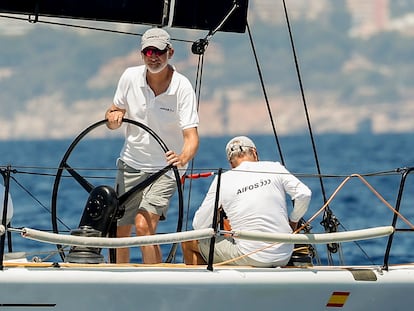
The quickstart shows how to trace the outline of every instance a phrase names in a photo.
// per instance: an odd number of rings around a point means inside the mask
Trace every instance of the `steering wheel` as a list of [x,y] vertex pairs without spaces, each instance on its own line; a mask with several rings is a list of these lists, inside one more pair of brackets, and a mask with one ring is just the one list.
[[[52,194],[51,205],[51,219],[53,231],[55,233],[59,233],[58,224],[58,217],[57,198],[59,187],[64,171],[67,171],[72,178],[88,193],[91,193],[96,187],[67,163],[72,152],[81,140],[89,133],[96,128],[106,124],[107,120],[105,119],[91,125],[84,130],[75,138],[66,151],[60,163],[55,177]],[[170,169],[173,170],[178,192],[178,201],[179,205],[178,216],[176,231],[179,232],[182,230],[183,218],[183,196],[181,184],[181,179],[177,167],[170,165],[158,171],[126,193],[116,198],[121,204],[127,201],[130,196],[147,186],[150,178],[156,179]],[[169,149],[159,136],[151,129],[147,126],[139,122],[129,119],[123,118],[123,122],[137,126],[148,132],[157,142],[163,151],[167,152]],[[177,249],[177,243],[173,243],[165,262],[172,262]],[[64,260],[66,255],[61,245],[57,245],[58,250],[60,257]]]

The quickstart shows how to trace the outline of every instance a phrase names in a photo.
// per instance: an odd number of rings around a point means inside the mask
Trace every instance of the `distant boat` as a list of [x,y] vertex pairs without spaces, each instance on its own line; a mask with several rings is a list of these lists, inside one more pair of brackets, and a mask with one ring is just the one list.
[[[131,192],[119,197],[111,187],[92,183],[91,178],[70,165],[72,150],[90,133],[107,122],[103,119],[83,130],[68,147],[55,173],[51,201],[51,218],[53,233],[31,228],[30,222],[23,228],[14,228],[9,195],[11,175],[18,173],[12,165],[0,166],[0,170],[4,180],[4,192],[0,247],[0,282],[3,286],[0,292],[0,308],[7,310],[180,310],[291,310],[404,310],[414,303],[414,262],[391,264],[389,261],[395,234],[402,231],[411,232],[414,226],[400,211],[406,179],[414,168],[403,168],[398,171],[401,176],[396,205],[391,207],[360,174],[346,176],[338,191],[352,178],[360,178],[362,186],[371,190],[394,215],[390,226],[376,226],[348,231],[339,231],[335,217],[328,206],[335,197],[325,198],[320,212],[325,213],[322,232],[313,233],[309,227],[310,220],[301,222],[302,230],[296,234],[288,234],[240,231],[224,231],[217,227],[201,230],[183,230],[183,195],[182,182],[176,169],[168,166],[161,169],[136,188],[144,187],[169,169],[173,169],[178,187],[178,219],[176,232],[143,237],[118,238],[114,236],[118,208],[129,199]],[[117,1],[105,1],[95,2],[83,0],[66,2],[46,1],[0,1],[0,13],[28,15],[31,22],[39,22],[39,16],[46,16],[175,27],[179,28],[209,30],[207,36],[194,42],[192,51],[201,56],[205,54],[209,41],[217,31],[245,33],[246,29],[248,1],[215,0],[211,1],[149,1],[145,2]],[[237,239],[259,240],[275,243],[291,243],[297,246],[289,265],[278,268],[260,268],[215,264],[210,257],[207,265],[194,266],[173,262],[178,243],[194,239],[211,239],[222,234],[231,234]],[[317,261],[316,244],[324,244],[332,255],[340,249],[340,243],[388,237],[382,265],[323,265]],[[71,229],[71,234],[58,231],[58,194],[64,178],[71,178],[88,196],[79,226]],[[114,248],[148,244],[169,244],[171,249],[164,263],[152,265],[135,263],[127,264],[114,264]],[[29,239],[55,245],[61,261],[29,260],[25,253],[13,252],[13,242],[16,238]],[[149,132],[160,144],[160,152],[168,150],[161,138],[147,126],[124,118],[125,123],[131,123]],[[410,229],[397,228],[397,220],[403,220]],[[102,254],[102,249],[109,249],[107,259]],[[323,191],[323,174],[318,173]],[[13,206],[15,212],[20,206]]]

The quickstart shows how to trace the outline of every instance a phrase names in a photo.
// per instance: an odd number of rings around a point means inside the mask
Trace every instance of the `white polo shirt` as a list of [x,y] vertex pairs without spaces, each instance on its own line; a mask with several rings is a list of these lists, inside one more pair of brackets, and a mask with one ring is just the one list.
[[[195,92],[191,84],[187,78],[175,70],[169,87],[164,93],[156,96],[148,85],[146,79],[146,70],[145,66],[128,67],[120,78],[113,102],[118,107],[127,111],[125,117],[144,124],[153,130],[164,142],[168,149],[180,154],[183,147],[183,135],[182,130],[198,126],[199,122]],[[155,139],[146,131],[134,125],[128,123],[126,127],[126,140],[120,154],[120,159],[133,168],[147,172],[156,171],[167,165],[164,151]],[[179,173],[184,174],[184,169]]]

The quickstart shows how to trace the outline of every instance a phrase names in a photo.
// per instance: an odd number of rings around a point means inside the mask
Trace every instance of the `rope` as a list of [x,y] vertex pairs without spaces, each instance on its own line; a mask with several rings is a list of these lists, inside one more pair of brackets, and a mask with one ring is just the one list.
[[[317,218],[332,201],[339,192],[345,185],[348,182],[352,179],[356,177],[360,179],[375,196],[388,208],[407,224],[410,228],[414,230],[414,225],[406,218],[399,212],[394,209],[374,188],[362,175],[358,174],[351,174],[345,178],[330,197],[322,207],[304,224],[295,230],[292,234],[296,234],[299,232]],[[224,265],[238,260],[245,257],[263,251],[281,242],[275,242],[277,243],[272,243],[266,246],[251,252],[232,259],[214,264],[217,266]],[[373,176],[370,173],[369,176]],[[333,234],[332,232],[328,234]]]
[[[353,174],[345,178],[345,179],[337,188],[331,196],[323,206],[308,220],[308,224],[314,220],[320,213],[324,211],[324,210],[337,194],[344,186],[349,180],[356,177],[360,179],[375,196],[395,214],[401,219],[412,229],[414,229],[414,225],[399,212],[389,203],[375,190],[373,186],[368,183],[366,179],[359,174]],[[299,231],[303,228],[301,227],[294,232],[297,232]]]

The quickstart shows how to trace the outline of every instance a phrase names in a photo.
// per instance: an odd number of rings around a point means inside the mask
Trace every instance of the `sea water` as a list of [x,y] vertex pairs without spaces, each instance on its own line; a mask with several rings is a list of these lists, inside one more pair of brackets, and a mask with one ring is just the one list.
[[[284,136],[277,140],[271,135],[252,136],[256,143],[261,160],[280,161],[310,187],[313,193],[312,201],[304,219],[316,218],[311,224],[313,234],[324,232],[321,222],[324,213],[319,210],[334,195],[328,207],[337,220],[339,231],[369,228],[391,224],[393,213],[389,206],[395,207],[401,178],[400,169],[414,166],[413,134],[360,134],[327,134],[314,136],[314,146],[308,135]],[[102,139],[85,138],[65,157],[65,153],[71,145],[72,140],[0,141],[0,166],[10,165],[13,171],[10,189],[14,205],[13,228],[27,227],[51,231],[51,212],[52,190],[57,187],[56,206],[59,232],[67,233],[78,226],[88,194],[66,171],[56,182],[57,168],[63,159],[72,167],[76,168],[92,185],[113,185],[115,173],[115,162],[124,140],[118,136]],[[218,172],[218,168],[229,169],[224,150],[229,137],[201,137],[200,147],[197,156],[190,165],[188,173]],[[366,241],[342,243],[342,248],[331,257],[337,262],[343,256],[345,264],[360,264],[367,263],[382,264],[387,237]],[[191,221],[195,211],[200,204],[213,177],[185,180],[182,202],[183,214],[182,230],[191,229]],[[53,245],[27,240],[14,233],[11,235],[14,252],[27,252],[29,257],[33,255],[43,259],[60,260],[57,256],[46,257],[57,248]],[[395,234],[391,262],[405,262],[414,259],[411,253],[414,245],[414,236],[410,233]],[[401,205],[401,213],[410,221],[414,221],[414,178],[409,176]],[[172,200],[166,221],[159,223],[158,232],[163,233],[176,232],[180,199],[175,195]],[[327,262],[326,246],[317,246],[317,252],[323,264]],[[132,248],[131,256],[132,262],[141,262],[140,248]],[[164,260],[171,249],[171,245],[162,245]],[[182,261],[181,250],[178,246],[175,261]],[[398,226],[406,229],[411,225],[398,220]],[[106,169],[99,174],[86,168]],[[343,188],[337,188],[343,183]]]

